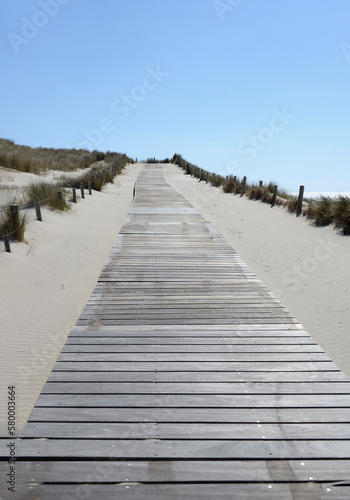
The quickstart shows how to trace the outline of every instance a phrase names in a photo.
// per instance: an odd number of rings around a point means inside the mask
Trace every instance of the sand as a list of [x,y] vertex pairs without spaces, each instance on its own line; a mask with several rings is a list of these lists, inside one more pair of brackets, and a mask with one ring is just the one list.
[[350,376],[350,238],[339,234],[332,227],[316,228],[303,217],[298,218],[279,207],[270,208],[267,204],[224,192],[186,174],[178,167],[168,164],[165,168],[167,182],[175,189],[187,198],[217,229],[258,277],[284,304],[295,317],[301,322],[308,332],[328,354],[342,371]]
[[[43,223],[32,221],[26,233],[27,242],[12,245],[12,254],[6,254],[0,241],[0,310],[1,314],[0,339],[2,346],[0,357],[0,434],[6,435],[7,386],[16,386],[17,419],[17,432],[21,431],[63,346],[70,331],[74,326],[94,287],[103,266],[131,205],[134,184],[143,164],[129,165],[122,175],[117,177],[114,184],[106,186],[103,193],[96,192],[82,200],[67,214],[54,213],[43,208]],[[349,264],[350,238],[338,235],[332,228],[315,228],[304,219],[289,215],[285,210],[228,194],[184,174],[182,170],[172,165],[165,165],[167,182],[187,198],[221,233],[262,281],[275,293],[344,372],[350,375],[349,295],[350,281],[350,268]],[[13,186],[23,186],[34,180],[19,173],[9,173]],[[0,190],[0,201],[6,195],[6,190]]]
[[[6,433],[7,386],[16,386],[17,417],[17,432],[22,429],[61,350],[70,331],[74,326],[94,287],[104,264],[128,212],[133,196],[133,186],[143,165],[128,165],[122,175],[116,177],[114,185],[108,184],[102,193],[95,192],[74,206],[70,213],[55,213],[47,209],[42,210],[43,222],[31,222],[25,234],[27,242],[12,244],[12,254],[3,252],[3,242],[0,242],[0,341],[2,346],[0,358],[0,434]],[[33,181],[30,174],[13,173],[14,181],[22,186]],[[0,190],[0,195],[6,190]]]
[[49,170],[43,170],[40,175],[29,173],[20,172],[6,168],[0,166],[0,207],[3,205],[14,202],[20,203],[23,195],[24,188],[31,184],[44,182],[49,183],[53,183],[59,181],[62,176],[67,177],[75,177],[85,173],[93,167],[93,165],[86,169],[78,169],[70,172]]

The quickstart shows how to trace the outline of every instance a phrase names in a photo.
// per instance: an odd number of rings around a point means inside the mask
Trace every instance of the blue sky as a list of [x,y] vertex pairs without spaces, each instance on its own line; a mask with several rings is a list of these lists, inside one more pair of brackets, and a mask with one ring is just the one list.
[[249,180],[274,180],[289,190],[295,190],[303,183],[308,191],[350,191],[350,2],[345,0],[8,0],[1,2],[1,55],[2,63],[0,136],[14,140],[19,144],[48,147],[78,147],[126,152],[132,158],[170,157],[176,152],[208,171],[247,176]]

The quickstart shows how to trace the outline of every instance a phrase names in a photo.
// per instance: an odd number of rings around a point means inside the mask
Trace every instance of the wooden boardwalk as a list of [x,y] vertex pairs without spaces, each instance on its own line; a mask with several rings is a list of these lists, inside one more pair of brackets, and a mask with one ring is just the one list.
[[16,443],[22,499],[123,499],[140,500],[186,499],[306,499],[350,499],[350,382],[295,319],[257,278],[209,222],[165,182],[161,165],[149,165],[144,168],[137,182],[135,198],[127,219],[104,267],[95,289],[62,351],[26,425],[22,439]]

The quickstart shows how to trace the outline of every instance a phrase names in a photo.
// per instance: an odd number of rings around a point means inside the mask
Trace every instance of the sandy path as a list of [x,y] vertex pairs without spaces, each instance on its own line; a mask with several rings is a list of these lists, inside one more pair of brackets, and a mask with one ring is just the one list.
[[7,385],[16,385],[17,421],[17,431],[22,429],[61,349],[68,334],[75,324],[93,289],[111,248],[126,217],[132,200],[133,186],[143,165],[128,165],[122,176],[118,176],[113,185],[107,185],[103,193],[96,192],[82,200],[67,214],[58,214],[43,208],[43,222],[31,224],[26,233],[27,244],[19,243],[12,245],[12,254],[6,254],[0,241],[0,311],[1,315],[0,338],[2,346],[0,358],[0,378],[1,382],[0,401],[0,433],[6,432]]
[[350,260],[350,237],[340,236],[332,227],[320,228],[313,227],[303,218],[297,218],[278,207],[271,208],[266,204],[226,193],[184,174],[182,169],[168,164],[165,168],[167,182],[190,201],[221,233],[227,241],[260,279],[275,293],[335,362],[346,374],[350,376]]

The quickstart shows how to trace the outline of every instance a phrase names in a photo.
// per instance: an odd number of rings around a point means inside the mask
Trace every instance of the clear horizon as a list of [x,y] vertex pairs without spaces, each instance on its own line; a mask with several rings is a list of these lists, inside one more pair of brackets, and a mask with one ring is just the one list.
[[0,6],[3,21],[1,31],[3,59],[1,137],[29,146],[95,149],[119,151],[138,159],[171,157],[175,152],[204,169],[224,175],[246,175],[249,181],[274,181],[287,190],[294,191],[302,184],[307,192],[350,192],[350,144],[348,139],[350,103],[348,92],[350,81],[350,3],[346,0],[283,0],[166,0],[101,0],[98,4],[92,0],[19,0]]

